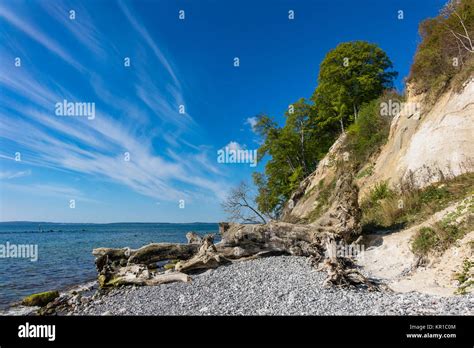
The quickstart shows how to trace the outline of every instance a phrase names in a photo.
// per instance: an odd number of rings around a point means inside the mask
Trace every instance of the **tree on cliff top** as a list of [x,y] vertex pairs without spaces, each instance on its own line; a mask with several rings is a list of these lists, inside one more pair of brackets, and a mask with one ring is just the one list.
[[310,174],[315,169],[318,162],[325,154],[327,150],[332,143],[333,139],[322,132],[322,128],[316,126],[314,106],[301,99],[290,105],[285,115],[286,120],[284,126],[280,128],[273,119],[266,115],[260,115],[254,128],[264,141],[258,151],[259,160],[266,156],[272,157],[266,164],[264,173],[253,173],[254,184],[258,187],[257,205],[260,211],[274,219],[279,215],[281,207],[291,194],[299,185],[302,179]]
[[384,51],[376,45],[363,41],[354,41],[340,44],[326,55],[320,66],[318,85],[312,97],[316,109],[318,126],[325,128],[329,131],[336,132],[338,128],[343,128],[353,122],[357,115],[362,104],[369,102],[380,96],[384,90],[393,87],[393,80],[398,74],[391,70],[392,63]]
[[319,84],[312,98],[312,102],[301,99],[290,105],[285,115],[285,125],[281,127],[268,115],[260,115],[254,128],[264,142],[258,152],[260,161],[266,155],[272,157],[266,164],[264,173],[254,173],[253,178],[258,190],[256,201],[259,211],[269,216],[278,217],[285,203],[302,180],[314,171],[318,163],[325,155],[339,134],[342,125],[347,126],[353,122],[362,105],[380,96],[385,89],[392,87],[396,73],[388,70],[393,66],[385,52],[375,45],[361,41],[342,43],[327,54],[320,67]]

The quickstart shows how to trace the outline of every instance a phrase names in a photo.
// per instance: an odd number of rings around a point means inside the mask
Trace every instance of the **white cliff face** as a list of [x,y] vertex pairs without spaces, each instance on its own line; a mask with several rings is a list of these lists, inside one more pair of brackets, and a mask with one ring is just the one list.
[[[424,187],[443,178],[453,177],[468,172],[474,172],[474,78],[470,78],[461,93],[450,91],[443,94],[433,106],[428,110],[421,101],[423,96],[408,95],[406,106],[392,120],[389,138],[378,155],[372,158],[373,162],[367,164],[374,166],[371,175],[360,178],[356,182],[359,189],[359,202],[374,185],[382,181],[388,181],[392,186],[396,187],[410,176],[416,187]],[[283,220],[293,222],[302,219],[308,219],[320,200],[320,185],[326,186],[334,179],[336,170],[334,162],[342,158],[342,146],[345,136],[341,136],[335,143],[314,172],[302,182],[298,191],[293,194],[292,198],[284,210]],[[418,114],[415,110],[422,110]]]
[[[411,175],[416,186],[422,187],[446,177],[451,177],[474,171],[474,77],[466,83],[462,93],[448,92],[441,96],[432,108],[426,112],[421,104],[421,112],[420,117],[404,110],[392,121],[390,135],[380,154],[375,161],[374,170],[372,175],[359,183],[362,195],[375,183],[386,180],[395,186]],[[419,103],[420,97],[409,96],[407,103],[412,104]]]
[[[417,187],[423,187],[446,178],[450,178],[474,171],[474,80],[472,76],[460,93],[449,91],[443,94],[429,110],[421,101],[423,96],[408,95],[406,107],[392,120],[390,133],[386,143],[382,147],[379,154],[375,154],[359,173],[371,166],[370,174],[357,177],[356,183],[359,188],[359,202],[361,202],[372,187],[382,181],[387,181],[395,188],[406,179]],[[365,235],[365,239],[372,239],[383,243],[374,243],[357,261],[367,272],[373,276],[385,279],[393,290],[404,292],[415,291],[446,296],[452,295],[458,285],[453,279],[453,274],[461,269],[464,260],[472,257],[473,230],[468,233],[440,255],[433,255],[428,265],[418,266],[418,258],[411,250],[411,242],[419,229],[440,221],[448,214],[458,210],[465,202],[460,201],[435,214],[417,225],[388,234]],[[301,183],[299,190],[293,193],[291,203],[284,208],[283,220],[290,222],[310,222],[323,196],[324,190],[338,176],[335,163],[343,157],[343,135],[333,146],[314,172]],[[462,213],[467,220],[471,208]],[[422,111],[417,113],[418,105]]]
[[[413,171],[418,184],[422,186],[440,179],[436,172],[440,172],[445,176],[456,176],[474,170],[474,79],[471,79],[461,94],[449,93],[439,100],[420,125],[409,142],[403,160],[399,166],[402,171]],[[430,178],[429,171],[425,168],[431,168],[435,175]]]

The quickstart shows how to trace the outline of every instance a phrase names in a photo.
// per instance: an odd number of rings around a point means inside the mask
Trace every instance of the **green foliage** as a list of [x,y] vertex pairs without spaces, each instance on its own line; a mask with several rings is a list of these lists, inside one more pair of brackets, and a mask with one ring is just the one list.
[[[401,191],[392,191],[385,182],[377,183],[367,196],[361,203],[363,229],[367,232],[377,230],[381,228],[386,229],[392,229],[400,227],[400,225],[413,225],[421,222],[429,216],[445,208],[451,203],[471,195],[474,189],[474,173],[468,173],[446,181],[442,183],[434,184],[422,189],[418,189],[403,182]],[[456,225],[456,220],[465,209],[473,209],[474,205],[472,200],[468,200],[465,204],[461,204],[457,210],[447,215],[443,221],[444,227],[440,226],[440,230],[448,232],[448,236],[456,236],[456,231],[450,229],[449,225]]]
[[360,121],[353,132],[355,136],[365,136],[358,146],[362,148],[373,145],[381,140],[373,138],[371,127],[375,116],[374,105],[369,109],[362,108],[363,104],[368,103],[380,96],[385,89],[391,87],[396,73],[388,71],[392,65],[386,54],[378,46],[361,41],[342,43],[329,53],[321,64],[317,87],[310,103],[303,98],[292,104],[285,114],[285,126],[279,127],[274,120],[266,115],[259,115],[255,129],[264,142],[258,150],[259,161],[265,156],[271,157],[266,164],[264,173],[254,173],[253,178],[258,190],[256,201],[260,211],[269,216],[278,217],[285,203],[301,181],[315,170],[319,161],[323,158],[340,133],[340,121],[348,126],[355,119],[355,115],[361,111]]
[[461,283],[463,283],[468,280],[469,274],[470,269],[474,266],[474,262],[473,262],[466,258],[463,262],[462,272],[456,275],[456,280],[457,280]]
[[[450,1],[437,17],[425,20],[419,26],[421,41],[417,49],[408,80],[416,93],[428,92],[429,101],[434,101],[437,97],[449,84],[455,75],[466,70],[474,71],[473,57],[474,53],[468,50],[471,46],[467,37],[474,39],[474,3],[470,0],[462,0],[458,1]],[[463,83],[465,79],[455,82],[459,85]],[[457,67],[455,63],[453,59],[457,59]],[[468,78],[469,74],[462,74]]]
[[466,230],[464,225],[454,225],[443,220],[434,224],[430,227],[424,227],[419,230],[412,241],[412,251],[416,254],[421,255],[425,255],[433,251],[437,251],[442,252],[449,248],[456,241],[464,236]]
[[472,261],[467,258],[465,259],[464,259],[462,267],[461,272],[455,274],[455,279],[458,281],[459,285],[457,290],[456,291],[457,294],[461,294],[462,295],[467,293],[469,288],[473,286],[474,285],[474,281],[472,277],[474,262]]
[[424,190],[420,192],[420,200],[422,204],[429,204],[430,202],[437,201],[442,201],[449,197],[450,193],[446,186],[438,187],[433,185],[428,187]]
[[340,129],[340,124],[348,125],[353,122],[362,105],[375,99],[381,95],[383,91],[392,87],[396,72],[390,71],[392,64],[385,52],[377,46],[364,41],[354,41],[340,44],[328,53],[321,64],[318,79],[318,85],[312,97],[316,107],[318,124],[327,131],[336,132]]
[[336,184],[336,178],[335,178],[325,186],[324,181],[325,180],[321,180],[318,184],[317,200],[316,205],[309,215],[308,214],[307,222],[312,222],[318,219],[322,214],[330,205],[330,200],[331,196],[334,191]]
[[384,181],[385,182],[376,183],[369,193],[369,198],[372,202],[377,203],[379,200],[393,197],[394,195],[394,191],[389,188],[388,182]]
[[364,177],[370,176],[372,175],[374,170],[374,166],[373,165],[369,165],[361,170],[355,177],[356,179],[360,179]]
[[268,183],[267,176],[263,174],[255,171],[252,175],[255,186],[257,187],[258,193],[255,199],[259,211],[268,216],[274,217],[277,213],[276,213],[280,208],[283,203],[282,199],[276,191],[274,186],[270,187]]
[[465,233],[462,227],[454,224],[447,223],[444,221],[440,221],[437,225],[437,230],[439,235],[440,241],[439,250],[445,250],[457,240],[463,237]]
[[302,98],[292,105],[293,109],[287,111],[285,125],[281,128],[269,117],[265,115],[259,115],[255,129],[264,141],[258,152],[260,160],[267,154],[271,157],[265,167],[265,173],[253,173],[253,179],[258,191],[256,202],[260,211],[270,216],[278,216],[284,204],[294,190],[298,187],[300,182],[315,169],[320,159],[324,156],[334,140],[330,135],[321,133],[321,129],[315,125],[314,116],[314,107]]
[[347,151],[351,152],[351,157],[357,166],[366,163],[370,156],[377,152],[381,147],[387,141],[390,130],[390,123],[392,119],[390,115],[381,115],[382,106],[397,102],[400,106],[402,97],[394,91],[387,91],[380,97],[362,106],[355,122],[347,129],[347,137],[345,146]]
[[438,238],[436,232],[432,228],[428,227],[422,227],[416,234],[412,243],[412,251],[416,254],[421,255],[425,255],[434,248],[434,247],[438,242]]
[[397,220],[399,209],[394,206],[398,203],[394,200],[396,193],[389,186],[387,181],[377,183],[372,187],[364,201],[360,205],[362,212],[362,223],[365,230],[370,230],[373,228],[387,227],[393,224]]

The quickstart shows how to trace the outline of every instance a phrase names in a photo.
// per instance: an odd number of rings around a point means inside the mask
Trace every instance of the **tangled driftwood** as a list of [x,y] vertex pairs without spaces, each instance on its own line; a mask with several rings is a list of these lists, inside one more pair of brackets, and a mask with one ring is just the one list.
[[326,241],[326,256],[324,259],[320,259],[315,264],[318,270],[326,271],[327,277],[324,283],[324,286],[335,286],[339,287],[360,286],[366,287],[370,290],[379,290],[380,288],[378,283],[366,277],[359,271],[351,258],[338,256],[336,242],[334,238],[329,237]]
[[195,270],[214,268],[224,264],[232,262],[218,252],[217,249],[213,243],[213,235],[206,235],[202,240],[198,252],[192,257],[188,260],[178,262],[175,267],[175,270],[179,272],[187,272]]
[[[152,285],[175,281],[189,282],[190,278],[186,274],[217,267],[236,261],[256,258],[279,254],[306,256],[310,257],[312,263],[317,269],[326,271],[328,275],[325,284],[339,286],[358,286],[363,285],[374,290],[378,286],[359,272],[350,258],[338,256],[335,252],[337,241],[342,242],[342,237],[329,233],[323,233],[319,232],[309,225],[296,225],[278,222],[272,222],[265,225],[259,225],[221,224],[222,241],[216,244],[213,243],[213,236],[208,235],[203,238],[200,245],[194,244],[152,244],[136,250],[112,249],[102,248],[94,250],[100,283],[103,287],[127,284]],[[156,262],[169,260],[180,259],[175,265],[173,271],[168,272],[156,270]]]
[[[211,234],[201,238],[194,233],[187,233],[188,244],[160,243],[151,244],[135,250],[126,248],[120,249],[101,248],[93,250],[99,275],[99,283],[103,287],[125,284],[153,285],[171,281],[189,281],[187,274],[221,266],[239,260],[244,260],[278,254],[284,254],[310,257],[311,263],[320,270],[325,270],[328,275],[325,285],[346,286],[366,286],[371,289],[378,289],[377,285],[359,272],[349,257],[336,255],[336,243],[350,243],[352,239],[360,234],[359,218],[360,214],[357,203],[357,194],[353,192],[354,188],[347,176],[342,176],[337,184],[338,190],[331,208],[313,224],[294,224],[274,221],[264,224],[249,224],[221,223],[219,229],[221,241],[215,245]],[[179,260],[169,266],[174,269],[165,272],[157,263],[170,261]]]

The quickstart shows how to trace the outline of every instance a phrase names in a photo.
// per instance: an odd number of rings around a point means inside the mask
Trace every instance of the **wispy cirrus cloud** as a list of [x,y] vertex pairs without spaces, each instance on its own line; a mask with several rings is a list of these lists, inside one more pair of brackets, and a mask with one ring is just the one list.
[[23,177],[31,175],[31,169],[28,169],[28,170],[12,172],[13,171],[6,171],[0,172],[0,179],[8,179],[6,180],[13,179]]
[[63,199],[68,203],[71,199],[79,202],[100,203],[100,201],[91,198],[86,195],[80,190],[76,188],[68,186],[59,185],[56,183],[39,184],[21,185],[13,183],[8,182],[6,183],[2,183],[2,188],[31,195],[43,197],[53,197]]
[[3,5],[0,5],[0,17],[11,24],[16,28],[20,30],[30,38],[43,46],[48,50],[68,63],[72,66],[81,71],[85,71],[85,68],[77,60],[73,58],[71,54],[64,49],[53,39],[44,33],[42,31],[39,27],[33,25],[25,21],[19,17],[12,11],[7,8]]
[[170,63],[166,57],[163,53],[159,48],[146,29],[140,22],[132,12],[130,8],[126,4],[123,0],[118,2],[120,8],[123,12],[133,28],[137,31],[141,38],[146,42],[160,62],[172,78],[174,83],[178,86],[180,86],[180,83]]
[[[76,1],[72,2],[51,1],[47,1],[42,4],[45,11],[63,27],[71,33],[75,39],[79,41],[86,48],[97,56],[102,58],[106,57],[108,49],[110,51],[111,47],[107,45],[108,41],[104,41],[102,35],[93,24],[93,20],[90,14],[87,10],[81,3]],[[72,9],[76,16],[72,21],[69,16]]]
[[[129,72],[129,86],[119,86],[105,74],[88,71],[70,54],[68,50],[43,32],[38,25],[25,21],[8,9],[0,6],[0,16],[68,64],[85,71],[89,85],[81,85],[80,89],[73,83],[62,82],[31,67],[27,70],[3,67],[0,76],[0,87],[8,93],[0,97],[1,104],[0,113],[3,121],[0,130],[0,138],[17,148],[35,155],[23,159],[22,163],[56,170],[74,172],[123,185],[142,195],[162,200],[222,198],[227,186],[222,180],[220,171],[208,156],[205,148],[175,135],[196,132],[198,127],[190,115],[178,113],[178,106],[185,103],[177,73],[141,22],[125,3],[120,2],[119,6],[137,36],[133,42],[137,49],[144,50],[144,61],[134,61],[134,67]],[[116,51],[108,49],[115,46],[107,34],[99,31],[85,9],[81,9],[82,17],[79,25],[71,26],[65,12],[67,7],[62,3],[44,4],[46,11],[87,49],[100,55],[112,55],[117,62]],[[77,118],[59,118],[54,115],[54,104],[65,99],[72,101],[83,101],[83,95],[79,90],[85,89],[94,94],[92,100],[97,103],[97,116],[93,121]],[[11,158],[11,153],[4,147],[0,155],[4,160]],[[163,144],[171,145],[176,151],[156,145],[158,140]],[[102,71],[108,71],[110,62],[101,67]],[[165,71],[167,76],[157,75],[156,71]],[[166,134],[173,134],[174,145]],[[129,153],[130,161],[125,160],[124,153]],[[42,189],[36,184],[36,190]]]

